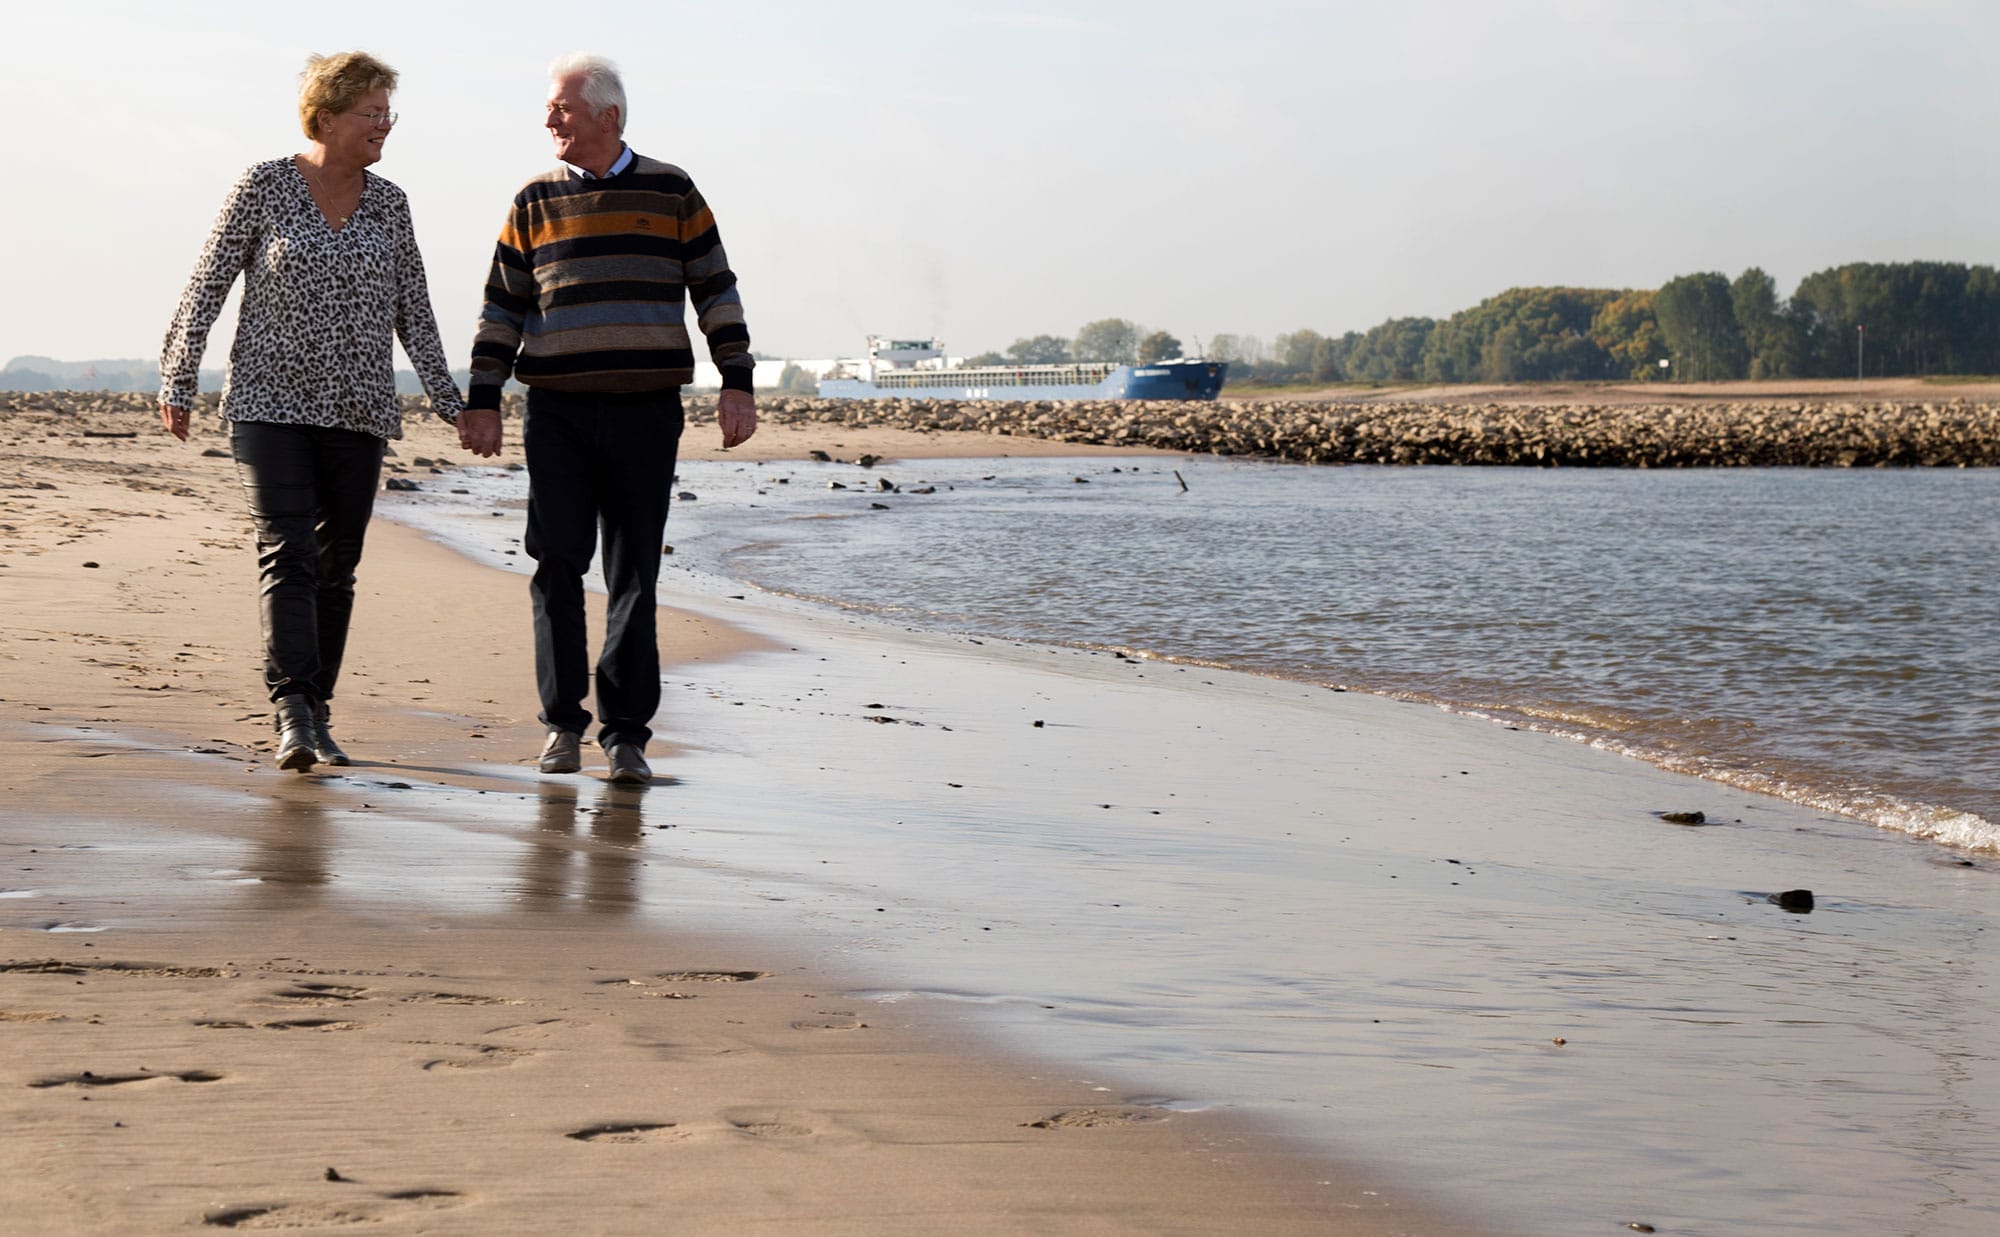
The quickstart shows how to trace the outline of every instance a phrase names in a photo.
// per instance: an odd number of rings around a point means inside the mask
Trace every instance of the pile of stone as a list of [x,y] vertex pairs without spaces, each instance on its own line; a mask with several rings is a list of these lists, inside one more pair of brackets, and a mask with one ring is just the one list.
[[[1035,402],[900,400],[833,400],[764,396],[757,403],[767,422],[1017,436],[1084,444],[1142,447],[1179,453],[1249,456],[1311,463],[1646,467],[1798,466],[1815,467],[2000,467],[2000,404],[1973,401],[1901,402],[1718,401],[1682,404],[1574,404],[1111,401]],[[5,393],[0,410],[152,414],[150,393]],[[427,406],[421,396],[404,397],[406,416],[422,416]],[[690,413],[703,416],[713,405],[713,395],[690,398]],[[506,399],[508,416],[519,418],[522,399],[515,393]]]
[[1086,443],[1324,463],[1641,467],[1775,466],[2000,466],[2000,405],[1963,401],[1928,403],[1756,402],[1624,405],[1549,405],[1400,403],[1112,401],[1040,402],[847,401],[775,398],[759,400],[760,411],[770,421],[929,431],[967,431]]

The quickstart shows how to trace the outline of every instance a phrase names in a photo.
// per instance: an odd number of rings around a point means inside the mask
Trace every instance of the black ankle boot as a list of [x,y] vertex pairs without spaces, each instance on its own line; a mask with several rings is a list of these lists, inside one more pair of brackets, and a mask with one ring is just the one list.
[[330,710],[327,703],[321,702],[316,707],[314,713],[315,728],[312,745],[318,762],[331,766],[348,766],[352,763],[349,757],[338,745],[330,734]]
[[303,772],[309,771],[317,758],[315,744],[318,729],[312,701],[304,695],[293,694],[282,697],[276,702],[275,724],[278,736],[276,760],[279,768]]

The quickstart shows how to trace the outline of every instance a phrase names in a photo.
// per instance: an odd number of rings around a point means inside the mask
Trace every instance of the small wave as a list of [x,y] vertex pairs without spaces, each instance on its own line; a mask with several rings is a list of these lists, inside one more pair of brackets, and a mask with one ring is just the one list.
[[1864,788],[1838,790],[1766,771],[1739,767],[1711,754],[1689,752],[1622,738],[1594,727],[1553,722],[1538,714],[1555,715],[1555,711],[1472,706],[1406,692],[1395,692],[1395,698],[1424,701],[1451,713],[1558,736],[1683,774],[1863,821],[1874,826],[1961,849],[2000,852],[2000,826],[1986,817],[1946,805],[1919,802]]

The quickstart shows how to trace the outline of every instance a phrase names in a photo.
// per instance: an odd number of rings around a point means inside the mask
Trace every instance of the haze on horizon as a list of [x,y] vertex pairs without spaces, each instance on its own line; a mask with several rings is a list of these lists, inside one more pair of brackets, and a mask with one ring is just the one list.
[[[855,354],[865,334],[936,335],[966,354],[1121,316],[1195,344],[1214,335],[1363,330],[1393,316],[1446,316],[1514,285],[1652,288],[1679,274],[1763,267],[1786,296],[1812,271],[1853,261],[1995,262],[2000,165],[1988,148],[2000,117],[1985,58],[2000,40],[2000,8],[1975,0],[1669,0],[1645,5],[1571,0],[1191,4],[1176,0],[1038,6],[759,2],[707,7],[606,2],[579,16],[525,3],[278,9],[231,0],[197,6],[112,1],[21,12],[7,18],[18,109],[0,144],[20,179],[5,208],[15,282],[0,317],[0,357],[152,358],[225,190],[246,165],[302,148],[295,112],[298,73],[308,53],[365,48],[399,69],[401,121],[377,170],[409,192],[450,362],[463,366],[499,219],[519,183],[554,162],[541,121],[547,61],[568,50],[598,51],[619,61],[631,97],[630,144],[689,169],[717,212],[761,354],[801,357]],[[225,364],[234,311],[213,332],[204,364]]]

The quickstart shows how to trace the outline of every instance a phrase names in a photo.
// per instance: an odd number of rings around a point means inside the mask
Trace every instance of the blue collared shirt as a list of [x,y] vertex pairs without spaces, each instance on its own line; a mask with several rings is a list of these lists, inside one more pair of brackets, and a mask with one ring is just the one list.
[[[635,153],[629,146],[621,144],[621,153],[605,174],[605,178],[617,175],[627,168],[636,157]],[[591,180],[601,179],[583,167],[565,162],[565,165],[577,178]]]

